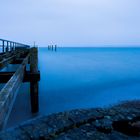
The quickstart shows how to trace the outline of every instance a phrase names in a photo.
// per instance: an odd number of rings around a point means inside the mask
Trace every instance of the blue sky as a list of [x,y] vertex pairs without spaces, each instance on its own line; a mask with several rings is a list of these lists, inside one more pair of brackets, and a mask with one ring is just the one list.
[[60,46],[96,46],[113,45],[115,46],[140,45],[140,0],[20,0],[3,0],[1,1],[0,16],[0,38],[8,39],[29,44],[33,44],[33,41],[36,41],[38,45],[43,46],[50,44],[57,44]]

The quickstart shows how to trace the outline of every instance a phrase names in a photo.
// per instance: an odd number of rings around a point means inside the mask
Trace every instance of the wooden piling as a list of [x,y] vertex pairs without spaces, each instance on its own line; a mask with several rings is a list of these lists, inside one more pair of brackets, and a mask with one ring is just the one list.
[[[31,79],[30,84],[30,93],[31,105],[31,109],[32,113],[37,113],[39,109],[38,93],[38,87],[39,89],[38,85],[38,81],[34,79]],[[33,74],[38,72],[38,52],[37,48],[33,47],[35,48],[31,48],[30,51],[30,70],[32,74],[33,72]]]
[[55,51],[57,51],[57,45],[55,45]]
[[49,44],[48,46],[48,51],[49,49]]

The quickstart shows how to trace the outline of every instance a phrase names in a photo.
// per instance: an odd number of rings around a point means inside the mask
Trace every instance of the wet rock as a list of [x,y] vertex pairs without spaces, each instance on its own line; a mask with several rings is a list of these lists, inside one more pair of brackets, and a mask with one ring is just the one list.
[[138,122],[135,122],[131,124],[132,126],[133,127],[134,127],[140,130],[140,121],[136,121]]
[[54,114],[47,116],[38,117],[35,119],[26,122],[14,128],[4,131],[0,133],[0,140],[15,140],[19,139],[20,140],[24,139],[29,140],[27,139],[34,140],[49,140],[53,139],[60,140],[84,140],[86,139],[91,140],[95,139],[100,140],[135,140],[140,139],[140,107],[136,107],[136,104],[130,106],[127,104],[123,105],[120,105],[116,106],[106,109],[99,108],[93,109],[84,109],[74,110],[67,112],[65,112]]
[[95,125],[96,129],[100,132],[107,134],[111,133],[112,129],[112,121],[109,119],[104,119],[100,120],[96,120]]

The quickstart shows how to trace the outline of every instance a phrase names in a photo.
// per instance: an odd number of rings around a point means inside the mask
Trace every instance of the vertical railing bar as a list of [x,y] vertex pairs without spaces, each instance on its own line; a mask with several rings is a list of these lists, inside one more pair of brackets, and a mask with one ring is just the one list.
[[7,40],[1,39],[0,38],[0,42],[3,42],[1,44],[3,45],[0,45],[2,48],[2,53],[3,53],[14,50],[19,47],[31,48],[29,47],[31,46],[24,44],[20,43]]
[[4,39],[2,42],[2,51],[4,54]]
[[5,42],[7,42],[6,51],[7,53],[8,51],[8,41]]

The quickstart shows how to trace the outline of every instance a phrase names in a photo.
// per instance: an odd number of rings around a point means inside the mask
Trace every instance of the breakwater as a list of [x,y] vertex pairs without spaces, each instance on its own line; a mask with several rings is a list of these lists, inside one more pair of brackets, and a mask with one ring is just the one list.
[[32,120],[27,121],[18,126],[14,128],[12,128],[0,133],[0,139],[3,140],[18,140],[16,139],[25,140],[23,139],[30,140],[32,139],[49,140],[53,139],[58,140],[68,139],[71,140],[77,140],[81,139],[84,140],[86,139],[91,140],[95,139],[100,140],[109,140],[113,139],[126,140],[124,139],[136,140],[140,139],[140,115],[139,111],[140,109],[140,105],[139,101],[135,101],[137,102],[129,102],[118,105],[108,108],[104,108],[84,109],[80,109],[54,114],[48,116],[44,116],[38,117]]

